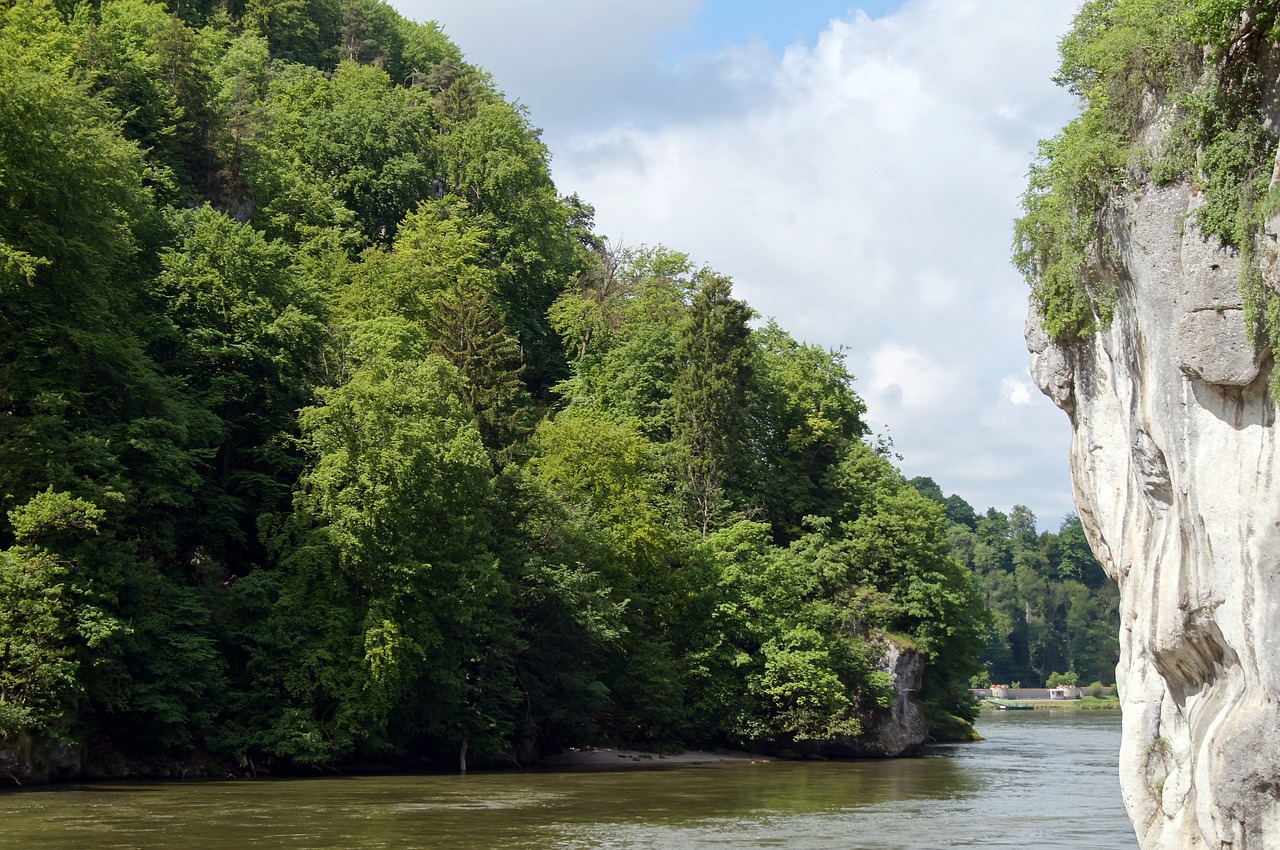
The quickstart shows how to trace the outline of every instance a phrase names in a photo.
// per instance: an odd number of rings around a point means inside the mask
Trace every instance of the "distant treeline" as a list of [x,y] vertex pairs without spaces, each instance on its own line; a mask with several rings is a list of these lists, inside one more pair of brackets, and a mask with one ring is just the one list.
[[1017,505],[1007,515],[991,507],[980,517],[968,502],[956,495],[945,497],[933,479],[919,476],[910,482],[918,491],[943,506],[952,524],[948,533],[951,554],[972,570],[992,617],[981,661],[983,669],[975,678],[974,685],[1021,683],[1025,687],[1044,686],[1053,674],[1074,673],[1081,684],[1114,682],[1119,653],[1119,592],[1090,551],[1079,516],[1073,513],[1065,516],[1057,533],[1037,533],[1036,515],[1025,506]]

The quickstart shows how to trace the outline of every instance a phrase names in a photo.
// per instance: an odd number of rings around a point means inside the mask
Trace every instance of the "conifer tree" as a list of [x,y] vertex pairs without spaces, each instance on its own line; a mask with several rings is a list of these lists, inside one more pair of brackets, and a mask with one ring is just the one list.
[[716,515],[725,505],[724,486],[738,470],[742,432],[746,417],[746,389],[750,371],[749,320],[753,313],[745,302],[732,298],[729,278],[709,274],[695,297],[677,347],[677,360],[682,368],[673,388],[676,405],[675,439],[682,452],[684,469],[703,537],[709,533]]
[[502,320],[493,308],[488,293],[472,283],[460,279],[443,292],[436,304],[430,328],[432,334],[431,351],[450,361],[463,380],[458,393],[475,418],[485,445],[495,462],[505,459],[512,444],[528,432],[523,423],[525,390],[520,377],[522,370],[519,343],[508,334]]

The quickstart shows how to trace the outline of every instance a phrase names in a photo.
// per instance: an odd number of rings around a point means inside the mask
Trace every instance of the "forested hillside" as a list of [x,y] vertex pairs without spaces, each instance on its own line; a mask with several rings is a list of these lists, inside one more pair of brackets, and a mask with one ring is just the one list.
[[193,754],[283,768],[367,757],[528,759],[566,745],[783,744],[859,733],[892,694],[876,662],[884,644],[917,648],[928,665],[919,697],[939,735],[973,717],[966,689],[990,627],[971,569],[953,556],[945,508],[916,491],[871,442],[841,354],[799,342],[734,298],[727,278],[666,248],[617,248],[593,232],[591,206],[558,194],[531,119],[433,25],[408,22],[378,0],[186,3],[0,0],[0,663],[0,738],[21,749],[62,742],[128,758]]

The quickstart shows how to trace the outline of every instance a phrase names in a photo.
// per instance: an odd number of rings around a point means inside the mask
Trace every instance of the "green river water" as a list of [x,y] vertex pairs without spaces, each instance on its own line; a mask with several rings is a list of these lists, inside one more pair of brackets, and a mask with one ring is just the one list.
[[934,746],[921,758],[881,761],[744,764],[622,772],[508,772],[443,775],[80,785],[0,792],[0,848],[30,850],[106,850],[110,848],[172,848],[176,850],[229,850],[250,847],[313,850],[384,848],[529,848],[535,850],[734,848],[790,848],[794,850],[930,850],[947,847],[1021,848],[1043,846],[1128,850],[1138,847],[1121,802],[1115,767],[1121,727],[1118,713],[1040,711],[987,713],[978,724],[984,743]]

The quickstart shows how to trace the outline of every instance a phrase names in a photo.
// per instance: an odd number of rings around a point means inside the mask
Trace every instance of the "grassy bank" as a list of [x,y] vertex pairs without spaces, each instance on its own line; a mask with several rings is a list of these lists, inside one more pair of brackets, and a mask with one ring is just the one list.
[[[1112,696],[1097,697],[1085,696],[1077,700],[1009,700],[1019,706],[1028,706],[1038,709],[1065,711],[1120,711],[1120,703],[1118,697]],[[982,702],[982,711],[994,711],[998,710],[990,703]]]

